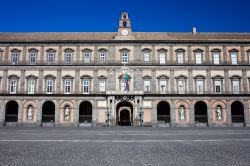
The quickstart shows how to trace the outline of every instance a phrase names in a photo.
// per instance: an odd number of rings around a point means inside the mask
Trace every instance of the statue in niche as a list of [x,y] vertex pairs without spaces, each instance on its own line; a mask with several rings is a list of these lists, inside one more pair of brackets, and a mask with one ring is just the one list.
[[66,120],[70,120],[70,111],[69,106],[66,106],[64,112],[64,119]]
[[185,120],[185,111],[183,106],[181,106],[179,110],[179,114],[180,120]]
[[216,109],[216,116],[217,120],[222,120],[222,111],[220,106],[219,105]]
[[27,116],[28,120],[32,120],[33,118],[33,107],[31,106],[29,106]]

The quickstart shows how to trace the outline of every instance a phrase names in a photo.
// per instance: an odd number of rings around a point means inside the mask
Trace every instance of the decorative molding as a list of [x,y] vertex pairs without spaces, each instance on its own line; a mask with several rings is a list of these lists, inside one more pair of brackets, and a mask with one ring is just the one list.
[[180,75],[174,78],[178,79],[188,79],[188,77],[183,75]]
[[50,74],[46,75],[45,74],[44,79],[52,78],[50,79],[56,79],[56,77]]
[[168,50],[164,48],[159,48],[161,49],[157,49],[157,52],[161,52],[159,53],[164,52],[168,52]]
[[8,79],[20,79],[20,77],[16,75],[12,75],[8,76]]
[[146,75],[141,78],[143,79],[152,79],[152,77],[148,75]]
[[206,77],[202,75],[196,75],[196,76],[192,78],[196,79],[206,79]]
[[100,79],[107,79],[107,77],[103,75],[101,75],[96,78]]
[[79,78],[82,79],[91,79],[94,78],[89,75],[83,75]]
[[66,75],[61,78],[63,79],[74,79],[74,77],[69,75]]
[[232,76],[228,78],[232,79],[241,79],[243,78],[239,75],[232,75]]
[[28,52],[39,52],[39,50],[35,48],[32,48],[28,49]]
[[21,52],[21,50],[16,48],[9,50],[12,52]]
[[56,52],[57,50],[50,48],[45,50],[47,51],[45,52]]
[[174,51],[176,52],[185,52],[185,49],[181,48],[179,48]]
[[26,76],[26,79],[38,79],[38,77],[34,75],[31,74],[31,75]]
[[124,48],[118,50],[121,52],[130,52],[130,49]]
[[199,48],[198,48],[194,50],[192,51],[194,52],[204,52],[204,50]]
[[158,79],[168,79],[171,78],[166,75],[161,75],[156,78]]
[[64,52],[74,52],[76,51],[71,48],[66,48],[65,50],[64,48]]
[[234,48],[228,51],[229,52],[238,52],[240,51]]
[[215,48],[216,49],[212,49],[211,52],[221,52],[221,49]]
[[84,52],[89,53],[93,52],[93,50],[86,48],[84,49],[82,49],[81,52]]
[[214,79],[224,79],[224,77],[219,75],[217,75],[210,78]]

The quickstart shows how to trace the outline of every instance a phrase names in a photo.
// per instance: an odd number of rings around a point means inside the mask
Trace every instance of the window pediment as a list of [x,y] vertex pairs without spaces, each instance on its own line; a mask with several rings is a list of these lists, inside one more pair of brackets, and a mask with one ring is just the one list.
[[26,76],[26,79],[38,79],[38,77],[34,75],[31,74],[31,75]]
[[0,52],[4,52],[4,50],[0,49]]
[[19,79],[20,77],[16,75],[12,75],[8,76],[8,79]]
[[28,49],[28,52],[39,52],[39,50],[35,48],[32,48]]
[[97,79],[107,79],[107,77],[103,75],[101,75],[97,77],[99,78]]
[[79,78],[82,79],[91,79],[94,78],[89,75],[83,75]]
[[74,77],[69,75],[66,75],[61,78],[63,79],[74,79]]
[[178,79],[188,79],[188,77],[183,75],[180,75],[174,78]]
[[56,52],[56,50],[51,48],[47,49],[46,48],[46,52]]
[[98,52],[108,52],[108,50],[104,48],[100,48],[99,50],[98,48]]
[[224,79],[224,77],[219,75],[215,75],[217,76],[213,76],[212,79]]
[[185,49],[179,48],[174,51],[176,52],[185,52]]
[[246,51],[246,52],[250,52],[250,49],[249,49],[247,50]]
[[80,50],[83,52],[89,53],[93,51],[92,50],[87,48]]
[[215,48],[216,49],[212,49],[211,52],[221,52],[221,49]]
[[130,50],[126,48],[123,48],[118,51],[122,52],[130,52]]
[[[125,77],[126,76],[122,74],[118,76],[118,79],[124,79]],[[129,74],[128,77],[130,80],[132,78]]]
[[145,48],[140,51],[147,53],[150,53],[152,50],[148,48]]
[[195,52],[203,52],[205,51],[199,48],[196,49],[192,51]]
[[231,52],[238,52],[240,51],[234,48],[228,51]]
[[141,78],[143,79],[152,79],[152,77],[148,75],[146,75]]
[[241,79],[243,78],[239,75],[232,75],[232,76],[228,78],[232,79]]
[[13,49],[11,49],[11,52],[20,52],[22,51],[16,48]]
[[46,75],[45,74],[44,79],[56,79],[56,77],[50,74]]
[[168,52],[168,50],[164,48],[161,48],[157,50],[157,52],[162,53]]
[[161,75],[156,78],[158,79],[168,79],[170,78],[166,75]]
[[73,52],[76,51],[71,48],[67,48],[63,50],[65,51],[63,52]]
[[193,78],[196,79],[206,79],[206,77],[202,75],[197,75]]

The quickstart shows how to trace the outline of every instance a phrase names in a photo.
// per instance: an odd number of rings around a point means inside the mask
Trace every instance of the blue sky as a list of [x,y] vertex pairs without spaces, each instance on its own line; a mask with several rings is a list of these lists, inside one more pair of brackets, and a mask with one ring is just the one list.
[[0,3],[0,32],[116,32],[121,11],[127,11],[132,22],[132,31],[143,32],[191,32],[192,26],[196,26],[199,32],[250,32],[250,0],[2,0]]

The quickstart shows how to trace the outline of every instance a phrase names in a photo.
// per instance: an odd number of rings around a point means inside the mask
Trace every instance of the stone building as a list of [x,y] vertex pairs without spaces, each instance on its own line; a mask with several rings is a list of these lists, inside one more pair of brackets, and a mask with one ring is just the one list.
[[137,126],[249,126],[250,118],[249,108],[250,102],[250,33],[198,33],[194,27],[191,33],[170,33],[132,32],[131,24],[128,13],[122,13],[119,21],[118,32],[102,33],[0,33],[0,125],[37,126],[105,126],[130,125]]

